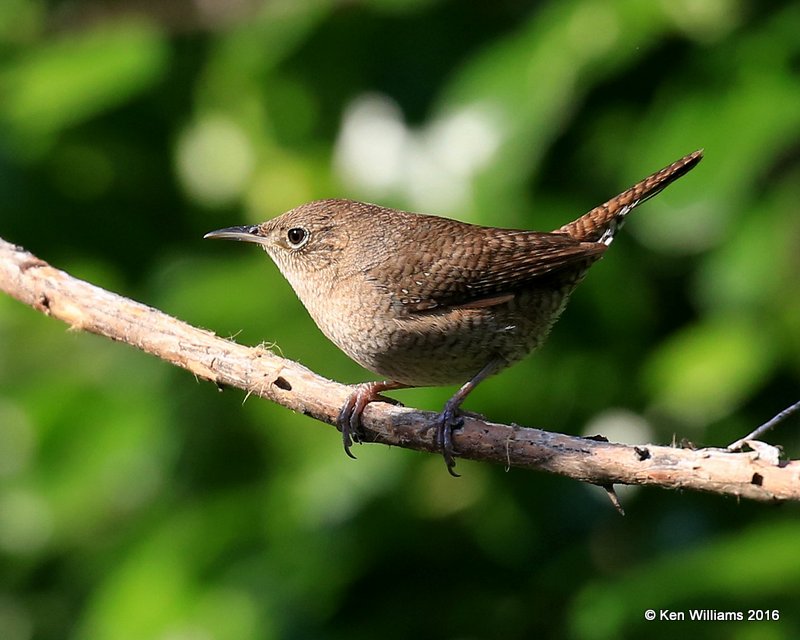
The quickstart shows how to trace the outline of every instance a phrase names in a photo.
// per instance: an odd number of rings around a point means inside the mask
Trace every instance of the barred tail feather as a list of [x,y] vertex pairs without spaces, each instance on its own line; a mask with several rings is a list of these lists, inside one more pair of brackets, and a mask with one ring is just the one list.
[[596,207],[576,220],[561,227],[557,232],[566,233],[577,240],[585,242],[597,242],[607,245],[611,243],[617,230],[621,227],[626,215],[637,206],[660,192],[670,184],[687,173],[701,161],[704,151],[700,149],[686,156],[644,179],[605,203]]

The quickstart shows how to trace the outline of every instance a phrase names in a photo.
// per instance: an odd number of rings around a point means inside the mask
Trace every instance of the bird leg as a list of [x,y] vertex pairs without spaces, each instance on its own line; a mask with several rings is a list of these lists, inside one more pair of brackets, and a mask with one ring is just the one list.
[[471,379],[462,386],[447,402],[443,410],[437,418],[436,427],[435,443],[442,453],[449,473],[456,478],[460,475],[454,471],[456,462],[455,457],[456,453],[453,449],[452,431],[463,426],[463,418],[458,415],[460,406],[466,398],[478,384],[501,368],[506,364],[502,358],[495,358],[485,366]]
[[344,450],[349,457],[354,459],[357,457],[349,450],[354,442],[361,443],[361,416],[366,406],[373,401],[391,401],[379,395],[383,391],[401,389],[410,387],[407,385],[392,381],[372,381],[356,385],[338,415],[337,424],[342,434]]

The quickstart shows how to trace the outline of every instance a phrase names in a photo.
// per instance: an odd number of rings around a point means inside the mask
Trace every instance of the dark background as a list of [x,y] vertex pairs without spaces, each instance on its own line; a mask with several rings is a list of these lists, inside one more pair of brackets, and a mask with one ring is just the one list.
[[[686,153],[703,146],[707,157],[696,170],[640,209],[578,290],[546,346],[526,361],[482,384],[465,406],[494,420],[625,441],[725,446],[798,399],[800,386],[800,4],[787,1],[552,2],[364,1],[55,2],[4,0],[0,5],[0,236],[83,278],[246,344],[275,343],[283,354],[343,383],[370,378],[323,338],[272,264],[255,247],[201,241],[209,229],[260,221],[313,198],[350,197],[487,224],[548,230],[559,226]],[[337,431],[235,390],[222,392],[163,362],[107,340],[77,333],[5,297],[0,298],[0,639],[500,638],[672,638],[681,633],[712,638],[797,638],[800,634],[800,523],[796,505],[779,507],[714,496],[646,489],[620,491],[628,516],[619,517],[601,490],[556,477],[461,461],[462,479],[449,478],[440,457],[377,446],[356,447],[358,462],[345,458]],[[778,610],[779,621],[726,623],[645,622],[645,609]],[[396,394],[408,405],[438,410],[454,389],[423,389]],[[768,437],[796,459],[800,448],[796,417]]]

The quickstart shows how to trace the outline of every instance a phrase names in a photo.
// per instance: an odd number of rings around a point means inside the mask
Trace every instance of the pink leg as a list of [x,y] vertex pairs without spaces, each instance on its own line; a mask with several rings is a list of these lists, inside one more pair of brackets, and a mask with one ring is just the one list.
[[349,450],[354,442],[361,443],[360,431],[362,414],[366,406],[371,402],[378,400],[387,400],[378,395],[383,391],[408,388],[408,385],[392,381],[373,381],[356,385],[341,410],[337,419],[337,424],[342,433],[344,449],[348,456],[354,459],[357,457]]

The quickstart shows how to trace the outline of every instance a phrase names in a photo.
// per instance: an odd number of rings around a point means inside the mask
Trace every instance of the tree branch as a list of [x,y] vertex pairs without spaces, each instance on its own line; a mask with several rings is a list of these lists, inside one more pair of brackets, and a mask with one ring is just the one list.
[[[155,309],[101,289],[54,268],[28,252],[0,239],[0,289],[37,310],[67,323],[72,329],[91,332],[134,346],[219,385],[236,387],[332,425],[351,388],[318,376],[301,365],[282,358],[261,347],[248,348],[189,325]],[[778,461],[768,445],[756,447],[758,451],[739,453],[710,448],[695,450],[661,446],[633,446],[553,433],[541,430],[492,423],[466,415],[464,426],[453,435],[460,457],[549,472],[605,487],[615,484],[655,485],[664,488],[697,490],[763,501],[800,500],[800,461]],[[437,451],[433,443],[435,413],[374,402],[367,407],[363,415],[364,440],[429,452]]]

